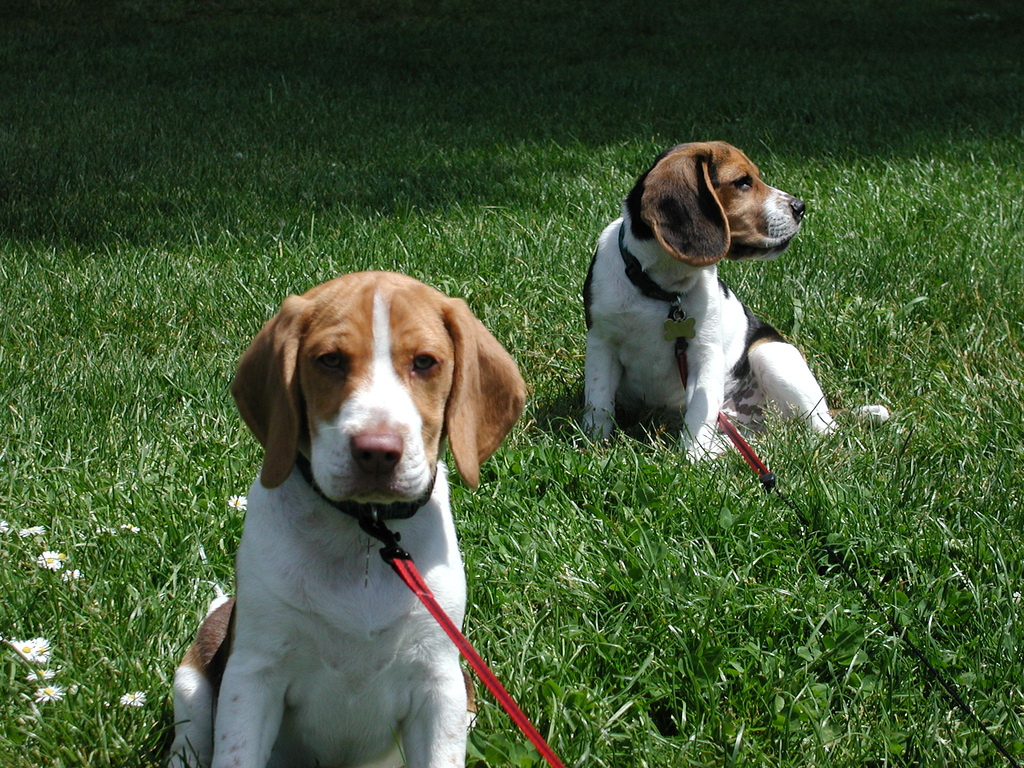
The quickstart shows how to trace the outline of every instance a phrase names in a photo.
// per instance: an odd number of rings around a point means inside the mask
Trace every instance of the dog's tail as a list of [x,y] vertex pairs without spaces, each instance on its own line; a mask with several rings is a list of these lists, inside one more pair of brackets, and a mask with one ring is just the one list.
[[213,584],[214,591],[215,595],[208,608],[206,615],[208,617],[229,600],[231,599],[218,584]]

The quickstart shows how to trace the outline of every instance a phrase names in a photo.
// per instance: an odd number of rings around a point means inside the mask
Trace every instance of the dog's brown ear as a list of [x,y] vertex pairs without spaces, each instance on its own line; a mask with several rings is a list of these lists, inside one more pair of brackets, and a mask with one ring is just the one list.
[[726,255],[730,244],[729,224],[723,207],[715,191],[711,176],[713,152],[698,145],[687,145],[677,150],[669,152],[646,174],[641,202],[641,218],[651,228],[662,247],[680,261],[698,267],[714,264]]
[[455,348],[455,360],[452,389],[446,409],[445,424],[451,450],[459,472],[468,485],[474,488],[479,484],[479,466],[494,453],[521,413],[525,402],[525,384],[513,359],[468,308],[464,301],[450,298],[445,305],[445,322]]
[[265,324],[241,358],[231,389],[242,418],[265,450],[260,482],[267,488],[273,488],[285,481],[293,467],[303,425],[303,410],[297,366],[298,351],[306,312],[306,299],[292,295],[284,301],[280,311]]

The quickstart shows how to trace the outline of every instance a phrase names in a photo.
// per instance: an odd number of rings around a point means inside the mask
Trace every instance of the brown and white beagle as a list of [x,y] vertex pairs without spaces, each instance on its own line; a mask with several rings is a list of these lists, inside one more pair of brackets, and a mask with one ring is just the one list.
[[[628,410],[658,410],[682,421],[681,443],[690,459],[717,455],[726,445],[715,427],[720,410],[744,423],[761,421],[764,404],[771,401],[785,416],[802,418],[816,433],[827,433],[836,428],[821,389],[800,352],[769,325],[755,315],[717,277],[719,260],[768,260],[781,255],[800,228],[806,206],[799,198],[763,183],[758,169],[741,150],[722,142],[679,144],[659,156],[626,197],[620,218],[610,224],[600,237],[584,286],[587,327],[584,424],[594,437],[608,437],[612,431],[616,404]],[[884,406],[862,406],[856,414],[878,422],[889,417]]]
[[446,469],[439,457],[446,437],[459,472],[475,488],[481,463],[495,451],[522,411],[526,389],[514,361],[464,304],[408,277],[382,271],[345,275],[285,301],[241,357],[232,390],[243,419],[265,449],[261,474],[252,486],[236,566],[237,591],[234,600],[214,604],[174,676],[175,729],[171,765],[223,768],[386,766],[403,764],[420,768],[464,765],[467,719],[466,685],[455,646],[378,554],[379,544],[360,530],[360,517],[387,519],[445,611],[461,626],[467,592],[450,508]]

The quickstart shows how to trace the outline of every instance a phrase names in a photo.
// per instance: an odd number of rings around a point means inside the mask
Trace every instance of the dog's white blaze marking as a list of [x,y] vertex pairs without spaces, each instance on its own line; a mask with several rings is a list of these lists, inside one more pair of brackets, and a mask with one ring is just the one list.
[[403,455],[394,473],[393,490],[398,494],[414,497],[427,488],[431,474],[422,437],[422,417],[408,389],[397,374],[393,357],[389,301],[378,293],[374,295],[371,328],[371,363],[368,377],[356,386],[352,394],[343,404],[336,417],[318,424],[312,442],[312,461],[314,474],[319,485],[334,498],[346,498],[359,484],[360,474],[351,452],[351,438],[361,432],[374,429],[392,430],[402,436],[404,447]]
[[386,301],[378,292],[374,295],[372,324],[373,342],[374,376],[377,377],[379,367],[384,366],[390,371],[392,379],[394,376],[394,372],[391,354],[390,302]]
[[373,309],[373,363],[371,376],[364,390],[359,392],[356,399],[364,399],[372,413],[371,419],[376,418],[381,424],[397,428],[407,440],[409,436],[402,427],[420,429],[422,425],[422,419],[407,388],[398,378],[392,353],[392,345],[390,315],[390,302],[380,295],[375,293]]

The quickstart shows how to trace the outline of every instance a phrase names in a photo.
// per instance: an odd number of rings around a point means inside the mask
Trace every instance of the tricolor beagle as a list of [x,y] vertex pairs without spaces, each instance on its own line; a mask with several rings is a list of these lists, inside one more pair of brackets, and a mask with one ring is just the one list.
[[464,573],[450,509],[446,468],[438,458],[446,436],[458,469],[468,485],[477,486],[480,464],[494,452],[522,411],[526,389],[514,361],[462,302],[446,296],[411,278],[383,271],[349,274],[285,300],[278,314],[266,323],[240,361],[232,390],[242,416],[265,450],[261,473],[250,489],[245,523],[236,563],[237,593],[235,599],[212,607],[174,676],[175,729],[171,765],[223,768],[382,766],[403,764],[424,768],[465,765],[468,693],[455,646],[378,554],[379,544],[360,530],[360,517],[387,519],[445,611],[461,625],[466,595]]
[[[721,141],[678,145],[663,153],[639,179],[623,203],[623,215],[603,230],[583,288],[587,323],[584,423],[594,437],[607,437],[612,431],[616,403],[628,410],[656,410],[682,418],[682,444],[691,459],[716,455],[726,446],[715,426],[720,410],[744,423],[760,421],[766,400],[771,402],[786,416],[802,417],[813,431],[826,434],[836,428],[821,389],[800,352],[767,323],[755,316],[716,276],[719,260],[768,260],[782,253],[799,230],[806,206],[799,198],[764,184],[756,166],[738,149]],[[889,416],[883,406],[866,406],[857,412],[879,422]]]

